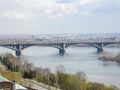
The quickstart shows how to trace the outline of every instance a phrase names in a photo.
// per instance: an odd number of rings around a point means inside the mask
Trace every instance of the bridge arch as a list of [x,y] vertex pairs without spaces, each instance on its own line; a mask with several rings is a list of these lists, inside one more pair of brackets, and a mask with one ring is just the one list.
[[11,53],[15,53],[15,49],[3,46],[0,45],[1,50],[2,48],[1,53],[7,53],[5,52]]
[[[57,48],[59,50],[59,53],[64,54],[65,53],[65,44],[64,43],[59,43],[59,44],[48,44],[48,45],[44,45],[44,46],[48,46],[48,47],[54,47],[54,48]],[[36,44],[36,45],[34,44],[34,45],[25,46],[25,47],[21,48],[21,50],[23,50],[29,47],[31,47],[31,46],[41,46],[42,45]],[[43,46],[43,45],[42,46]]]
[[[7,48],[15,51],[16,52],[16,56],[20,56],[22,54],[22,50],[23,50],[29,47],[34,46],[42,46],[44,45],[34,44],[17,44],[13,45],[4,45],[2,46],[1,44],[1,47]],[[49,44],[44,46],[46,46],[53,47],[59,49],[59,53],[62,54],[66,53],[65,52],[65,49],[71,46],[76,45],[81,43],[59,43],[57,44]],[[87,45],[97,48],[101,49],[101,47],[96,44],[88,44],[84,43]]]
[[[103,51],[104,44],[102,43],[83,43],[83,45],[87,45],[97,48],[98,53],[99,52]],[[70,43],[65,45],[67,46],[64,48],[68,48],[68,47],[80,44],[82,43]]]
[[10,46],[4,46],[0,45],[0,47],[6,48],[11,50],[16,51],[16,49]]
[[108,43],[110,44],[105,44],[104,47],[110,46],[113,45],[120,45],[120,44],[114,43]]
[[[62,48],[56,45],[45,45],[43,46],[49,47],[53,47],[58,49],[62,49]],[[38,46],[42,46],[40,45],[32,45],[24,47],[23,46],[22,50],[26,49],[30,47]]]
[[69,47],[74,45],[83,44],[91,46],[97,48],[98,53],[99,52],[102,52],[104,47],[109,45],[112,44],[120,44],[120,43],[116,43],[110,42],[112,43],[105,42],[107,43],[103,42],[82,42],[80,43],[52,43],[48,44],[50,43],[44,44],[8,44],[10,45],[6,44],[4,45],[0,45],[2,47],[10,49],[15,51],[16,52],[16,56],[20,56],[22,54],[22,50],[23,50],[29,47],[34,46],[46,46],[53,47],[58,49],[60,54],[64,54],[65,53],[65,49]]

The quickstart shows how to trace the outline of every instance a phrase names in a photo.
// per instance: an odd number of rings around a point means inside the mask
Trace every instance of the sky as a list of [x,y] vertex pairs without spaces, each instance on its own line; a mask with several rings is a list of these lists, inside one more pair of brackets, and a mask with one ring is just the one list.
[[57,34],[82,33],[120,33],[120,0],[0,0],[0,34],[4,35],[5,34]]

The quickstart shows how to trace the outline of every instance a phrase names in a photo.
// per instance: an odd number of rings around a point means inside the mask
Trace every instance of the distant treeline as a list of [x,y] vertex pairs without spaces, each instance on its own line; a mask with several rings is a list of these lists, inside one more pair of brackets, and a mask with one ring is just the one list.
[[57,66],[56,68],[56,72],[54,73],[51,72],[49,68],[45,68],[45,69],[40,67],[36,67],[31,63],[22,60],[17,57],[16,57],[9,53],[4,54],[0,55],[0,59],[1,63],[3,63],[7,68],[9,70],[12,72],[19,72],[21,73],[23,78],[33,79],[39,82],[41,82],[50,86],[55,86],[53,87],[59,88],[63,90],[119,90],[119,89],[113,86],[109,86],[109,87],[102,84],[89,82],[86,80],[86,76],[84,72],[80,71],[74,74],[70,74],[66,73],[64,67],[61,65]]

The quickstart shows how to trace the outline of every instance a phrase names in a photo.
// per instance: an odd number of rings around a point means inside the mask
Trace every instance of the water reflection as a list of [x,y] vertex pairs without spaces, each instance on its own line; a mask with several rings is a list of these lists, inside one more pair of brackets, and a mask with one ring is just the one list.
[[118,65],[116,66],[120,66],[120,64],[115,62],[109,61],[102,61],[102,65],[105,67],[111,66],[115,65],[114,66]]

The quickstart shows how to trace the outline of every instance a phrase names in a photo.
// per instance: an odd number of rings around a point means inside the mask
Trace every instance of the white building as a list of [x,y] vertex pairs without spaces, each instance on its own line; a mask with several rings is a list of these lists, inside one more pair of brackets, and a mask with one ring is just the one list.
[[10,81],[9,80],[5,78],[0,75],[0,82],[1,86],[0,84],[0,90],[28,90],[28,89],[20,85]]

